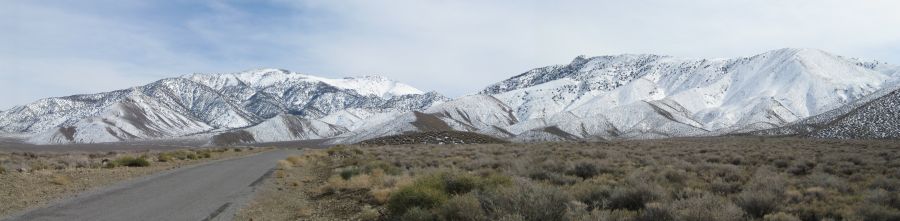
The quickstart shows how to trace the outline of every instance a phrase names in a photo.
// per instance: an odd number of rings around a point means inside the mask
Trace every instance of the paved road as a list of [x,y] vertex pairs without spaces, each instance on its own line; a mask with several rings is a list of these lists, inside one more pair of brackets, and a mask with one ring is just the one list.
[[198,221],[203,220],[231,220],[238,209],[252,197],[252,191],[274,167],[277,161],[293,153],[288,150],[277,150],[246,157],[214,162],[197,166],[184,168],[123,183],[55,204],[45,208],[37,209],[9,219],[10,220],[180,220]]

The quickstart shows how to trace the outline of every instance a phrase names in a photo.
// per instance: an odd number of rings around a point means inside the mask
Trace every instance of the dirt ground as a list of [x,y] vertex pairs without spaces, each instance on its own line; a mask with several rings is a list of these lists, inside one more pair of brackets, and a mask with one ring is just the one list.
[[[58,151],[40,152],[15,151],[11,152],[0,152],[0,203],[0,217],[33,208],[44,206],[54,201],[75,196],[79,193],[135,178],[182,167],[211,161],[247,155],[269,150],[269,148],[239,149],[212,148],[214,149],[195,149],[175,150],[88,152],[62,152]],[[125,160],[135,160],[143,158],[149,165],[135,165],[127,166]],[[114,165],[121,161],[121,165]]]

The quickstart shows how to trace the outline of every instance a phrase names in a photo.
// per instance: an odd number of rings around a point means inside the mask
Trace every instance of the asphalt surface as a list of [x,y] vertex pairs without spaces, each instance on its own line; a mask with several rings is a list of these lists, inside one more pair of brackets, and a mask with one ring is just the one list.
[[199,221],[204,220],[231,220],[236,212],[251,198],[254,188],[273,171],[276,161],[301,152],[296,150],[275,150],[246,157],[231,159],[182,168],[122,183],[103,189],[83,194],[77,197],[17,215],[6,220],[179,220]]

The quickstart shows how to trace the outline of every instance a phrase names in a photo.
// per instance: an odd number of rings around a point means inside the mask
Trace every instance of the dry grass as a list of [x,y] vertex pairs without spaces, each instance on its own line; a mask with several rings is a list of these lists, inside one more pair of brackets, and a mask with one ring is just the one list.
[[[301,198],[312,204],[326,203],[344,208],[313,207],[317,211],[312,219],[388,219],[488,220],[896,220],[900,218],[900,143],[893,141],[856,141],[810,140],[787,138],[705,138],[589,143],[363,146],[341,146],[322,151],[307,151],[302,169],[292,168],[288,173],[309,173],[292,178],[311,180],[294,189],[285,188],[290,198]],[[511,181],[491,184],[491,180]]]
[[68,185],[72,183],[71,178],[67,177],[69,176],[61,175],[53,175],[52,180],[51,178],[50,183],[57,185]]

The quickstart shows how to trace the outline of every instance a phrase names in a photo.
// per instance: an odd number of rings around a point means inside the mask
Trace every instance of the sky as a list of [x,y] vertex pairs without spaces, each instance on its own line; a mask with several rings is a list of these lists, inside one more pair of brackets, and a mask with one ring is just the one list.
[[410,0],[370,1],[361,0],[285,1],[140,1],[118,0],[56,1],[0,1],[0,110],[32,102],[40,98],[109,91],[147,84],[159,79],[193,73],[227,73],[262,68],[278,68],[325,77],[380,75],[409,84],[426,91],[432,90],[454,97],[475,92],[488,85],[537,67],[567,63],[579,55],[593,56],[628,53],[648,53],[694,58],[714,58],[750,56],[778,48],[817,48],[839,55],[900,64],[900,1],[886,0],[847,1],[827,0],[709,0],[557,1],[504,0],[492,1],[465,0],[443,1]]

